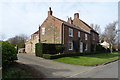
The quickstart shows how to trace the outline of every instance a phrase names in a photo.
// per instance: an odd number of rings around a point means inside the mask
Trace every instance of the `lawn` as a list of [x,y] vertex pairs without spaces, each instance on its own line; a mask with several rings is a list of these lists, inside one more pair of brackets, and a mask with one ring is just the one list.
[[15,63],[13,63],[7,67],[3,68],[2,73],[2,78],[4,79],[8,78],[6,79],[11,78],[33,78],[32,74],[30,74],[32,73],[27,70],[29,68],[25,66],[26,65]]
[[[118,58],[118,52],[114,52],[112,53],[107,53],[95,54],[83,56],[78,56],[70,57],[66,57],[55,59],[52,60],[65,63],[77,65],[88,66],[95,66],[96,65],[105,63],[113,60],[117,60]],[[119,53],[120,55],[120,52]]]

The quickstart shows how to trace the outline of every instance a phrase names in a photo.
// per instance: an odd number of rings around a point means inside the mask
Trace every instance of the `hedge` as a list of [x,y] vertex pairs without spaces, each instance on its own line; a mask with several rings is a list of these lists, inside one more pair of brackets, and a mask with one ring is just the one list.
[[106,49],[99,44],[99,45],[96,46],[96,52],[100,53],[105,52],[110,52],[110,50],[108,49]]
[[76,53],[59,53],[57,54],[43,54],[42,57],[46,59],[55,59],[65,57],[69,57],[78,56],[82,56],[86,54]]
[[63,53],[64,48],[63,44],[58,44],[44,43],[37,43],[36,46],[36,51],[35,49],[36,56],[42,57],[42,54],[52,54]]
[[13,45],[6,41],[1,41],[0,40],[0,44],[2,42],[2,65],[5,66],[11,63],[16,60],[17,60],[17,51]]

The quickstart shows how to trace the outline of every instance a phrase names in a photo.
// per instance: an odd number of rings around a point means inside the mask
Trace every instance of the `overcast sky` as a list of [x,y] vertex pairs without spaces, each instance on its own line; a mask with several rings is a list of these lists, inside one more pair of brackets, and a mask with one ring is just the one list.
[[114,21],[118,20],[118,2],[83,2],[63,2],[43,2],[39,1],[31,2],[30,1],[24,2],[23,1],[19,2],[11,2],[5,1],[0,3],[0,36],[1,34],[3,35],[4,33],[5,39],[5,40],[16,35],[22,34],[26,34],[29,36],[33,33],[38,30],[38,26],[42,24],[42,22],[46,19],[47,15],[47,14],[49,7],[51,7],[53,12],[53,16],[57,16],[56,17],[66,21],[68,16],[73,18],[74,13],[78,12],[81,19],[87,23],[89,26],[91,23],[100,25],[101,26],[101,30],[103,31],[105,26],[110,23]]

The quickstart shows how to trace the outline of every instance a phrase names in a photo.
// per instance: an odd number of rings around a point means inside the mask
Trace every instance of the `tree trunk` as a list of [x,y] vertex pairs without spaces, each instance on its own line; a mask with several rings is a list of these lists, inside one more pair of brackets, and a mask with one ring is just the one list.
[[110,50],[111,54],[113,50],[112,47],[112,43],[110,43]]

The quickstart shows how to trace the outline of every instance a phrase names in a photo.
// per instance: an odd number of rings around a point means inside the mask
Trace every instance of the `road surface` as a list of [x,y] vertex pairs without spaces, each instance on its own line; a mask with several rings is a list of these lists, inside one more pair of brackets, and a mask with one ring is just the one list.
[[17,62],[25,64],[32,67],[38,71],[39,72],[43,74],[44,74],[45,78],[117,78],[118,76],[118,66],[117,62],[112,63],[107,65],[103,65],[95,67],[88,67],[84,66],[76,65],[67,64],[63,63],[50,60],[42,59],[44,58],[37,57],[33,54],[31,54],[19,53],[18,56],[18,60]]

